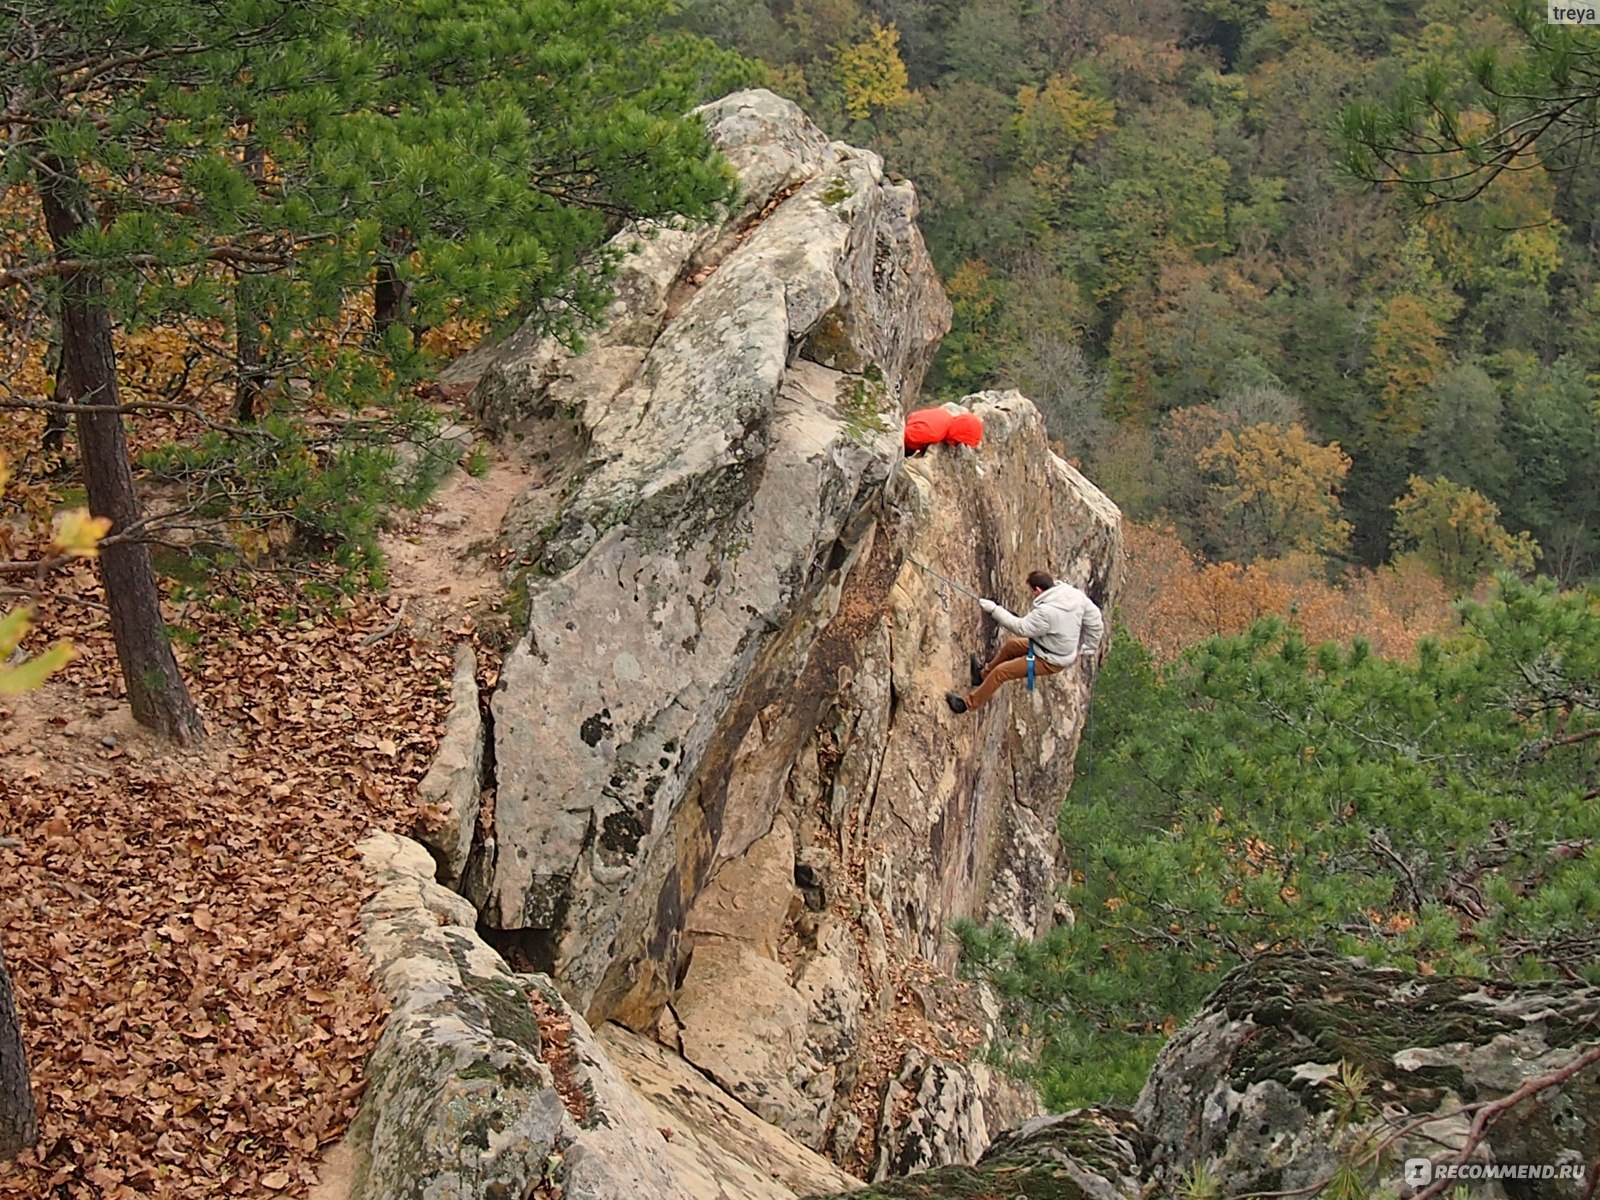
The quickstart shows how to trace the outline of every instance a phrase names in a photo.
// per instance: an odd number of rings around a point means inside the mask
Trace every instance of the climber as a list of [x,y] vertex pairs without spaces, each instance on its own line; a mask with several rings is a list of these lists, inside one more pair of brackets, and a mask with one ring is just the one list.
[[944,408],[928,408],[912,412],[906,419],[904,430],[904,447],[907,455],[921,454],[930,446],[941,443],[966,445],[975,448],[980,445],[982,436],[982,420],[977,414],[968,412],[951,413]]
[[982,707],[1003,682],[1028,676],[1031,690],[1032,676],[1052,675],[1081,659],[1091,665],[1105,629],[1101,611],[1084,592],[1065,582],[1056,582],[1047,571],[1035,570],[1026,577],[1033,599],[1031,611],[1019,617],[990,599],[979,599],[979,606],[1001,626],[1017,635],[1004,641],[986,664],[975,653],[968,656],[973,691],[965,696],[954,690],[946,694],[947,705],[958,715]]

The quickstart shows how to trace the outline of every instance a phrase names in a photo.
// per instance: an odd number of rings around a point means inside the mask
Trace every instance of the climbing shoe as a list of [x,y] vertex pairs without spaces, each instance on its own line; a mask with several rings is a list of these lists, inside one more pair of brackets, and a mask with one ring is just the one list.
[[958,693],[954,691],[946,692],[946,700],[948,705],[953,712],[957,714],[962,714],[968,712],[968,705],[962,696]]
[[975,653],[971,653],[969,657],[970,680],[973,687],[979,687],[984,681],[984,661]]

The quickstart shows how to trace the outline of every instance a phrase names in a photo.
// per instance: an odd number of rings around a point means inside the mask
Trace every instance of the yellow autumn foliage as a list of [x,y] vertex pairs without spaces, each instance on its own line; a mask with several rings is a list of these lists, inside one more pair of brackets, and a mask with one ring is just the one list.
[[1018,91],[1012,127],[1021,160],[1031,166],[1046,165],[1064,173],[1075,155],[1115,127],[1115,107],[1111,102],[1085,94],[1076,76],[1064,76],[1058,73],[1050,77],[1043,87],[1025,86]]
[[[36,688],[71,659],[73,651],[66,642],[58,642],[42,652],[19,662],[11,662],[12,657],[33,628],[31,606],[25,605],[0,614],[0,696],[15,695]],[[84,508],[63,512],[57,517],[53,545],[58,552],[74,557],[93,557],[97,552],[97,543],[107,532],[110,523],[107,519],[92,517]],[[0,494],[10,480],[10,469],[4,457],[0,455]]]
[[908,72],[899,52],[899,34],[894,25],[883,26],[874,21],[871,31],[862,41],[837,47],[835,51],[834,71],[848,114],[855,119],[865,119],[875,110],[899,107],[910,100]]
[[1390,542],[1398,555],[1414,554],[1456,588],[1464,590],[1496,569],[1531,571],[1540,548],[1528,532],[1513,535],[1501,526],[1499,507],[1477,491],[1444,478],[1410,477],[1408,491],[1392,505],[1395,519]]
[[1420,431],[1427,417],[1430,388],[1448,361],[1444,344],[1445,332],[1421,298],[1404,292],[1389,299],[1374,327],[1371,359],[1366,372],[1367,381],[1379,391],[1382,402],[1377,411],[1377,419],[1390,431],[1412,437]]
[[1344,520],[1338,494],[1352,461],[1336,444],[1318,445],[1297,422],[1285,429],[1271,422],[1225,432],[1210,446],[1196,454],[1196,463],[1212,476],[1211,488],[1229,538],[1241,560],[1294,554],[1339,554],[1347,545],[1352,526]]

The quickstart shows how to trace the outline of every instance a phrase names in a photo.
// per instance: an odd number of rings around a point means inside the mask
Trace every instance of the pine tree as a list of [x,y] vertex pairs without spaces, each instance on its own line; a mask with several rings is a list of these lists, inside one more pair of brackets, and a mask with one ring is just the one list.
[[1450,70],[1433,68],[1395,89],[1386,102],[1353,105],[1343,115],[1346,168],[1359,178],[1400,187],[1418,204],[1475,199],[1503,174],[1543,166],[1562,171],[1581,161],[1600,128],[1600,33],[1590,27],[1547,24],[1545,6],[1524,0],[1509,12],[1524,41],[1514,48],[1494,47],[1471,51]]
[[1220,972],[1256,954],[1315,946],[1426,972],[1600,979],[1600,862],[1587,852],[1600,774],[1600,612],[1594,593],[1566,593],[1505,578],[1491,601],[1463,605],[1463,632],[1444,642],[1424,642],[1414,663],[1379,659],[1362,643],[1313,647],[1272,619],[1234,637],[1211,639],[1161,670],[1126,636],[1118,638],[1097,683],[1093,722],[1060,827],[1075,872],[1068,898],[1076,919],[1035,943],[1019,943],[1000,930],[966,930],[969,959],[1009,996],[1019,1021],[1045,1038],[1043,1083],[1053,1104],[1104,1098],[1096,1058],[1135,1065],[1202,1000]]
[[304,51],[321,36],[339,42],[340,8],[237,1],[215,5],[174,2],[107,6],[71,0],[45,8],[10,0],[0,5],[0,21],[10,32],[0,64],[3,123],[18,133],[4,167],[6,185],[32,184],[48,237],[38,256],[7,271],[0,282],[27,289],[38,303],[54,307],[60,324],[61,362],[53,405],[74,416],[89,504],[112,527],[100,560],[117,651],[133,714],[140,722],[180,742],[204,734],[167,639],[128,453],[114,331],[174,307],[215,314],[217,293],[212,267],[271,264],[283,250],[252,245],[254,207],[233,155],[231,122],[241,91],[284,97],[295,84],[314,95],[321,81]]
[[[429,0],[334,0],[313,6],[286,0],[157,0],[136,4],[0,0],[0,126],[13,132],[3,184],[32,187],[47,237],[38,237],[28,206],[7,206],[25,260],[0,273],[0,291],[23,295],[13,312],[54,311],[60,327],[61,365],[56,393],[40,405],[75,419],[90,507],[113,524],[100,559],[122,673],[136,719],[179,742],[203,733],[165,633],[123,422],[132,408],[122,402],[116,333],[174,327],[196,347],[193,357],[235,382],[235,413],[246,421],[280,410],[241,438],[228,430],[165,457],[169,474],[202,481],[195,506],[215,516],[242,494],[289,515],[332,544],[342,540],[340,522],[359,517],[356,558],[371,554],[376,505],[348,485],[379,479],[394,462],[386,448],[311,441],[293,419],[297,395],[313,394],[352,413],[392,396],[419,368],[409,332],[457,315],[495,320],[535,315],[547,330],[575,332],[608,298],[600,243],[629,220],[703,215],[731,195],[731,178],[686,110],[733,62],[684,40],[651,42],[659,0],[442,4]],[[374,338],[358,299],[377,293]],[[232,351],[218,351],[212,325],[233,329]],[[332,482],[312,487],[306,472],[331,474]]]
[[689,36],[661,34],[664,0],[463,0],[452,5],[408,0],[374,8],[362,32],[385,63],[368,108],[333,131],[352,177],[365,181],[360,208],[376,253],[374,318],[378,330],[430,328],[457,314],[538,313],[551,331],[570,330],[598,311],[606,298],[603,267],[593,257],[603,239],[629,222],[703,217],[732,194],[732,179],[686,111],[696,103],[749,77],[739,60]]

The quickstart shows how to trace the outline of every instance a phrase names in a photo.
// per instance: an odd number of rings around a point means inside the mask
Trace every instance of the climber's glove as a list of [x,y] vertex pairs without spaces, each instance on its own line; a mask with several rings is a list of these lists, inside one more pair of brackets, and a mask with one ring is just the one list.
[[981,598],[978,602],[981,609],[987,614],[993,614],[999,606],[993,599]]

